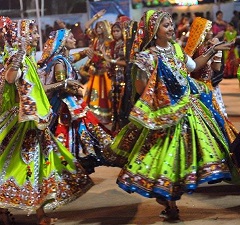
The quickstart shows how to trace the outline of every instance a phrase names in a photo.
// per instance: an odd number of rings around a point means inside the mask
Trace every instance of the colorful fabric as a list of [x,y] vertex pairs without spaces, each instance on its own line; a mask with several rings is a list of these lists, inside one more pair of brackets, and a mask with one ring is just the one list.
[[70,30],[64,29],[58,29],[60,30],[52,31],[49,35],[49,37],[45,44],[44,43],[43,52],[41,58],[38,63],[40,64],[47,63],[46,61],[48,60],[49,61],[55,55],[59,54],[62,50],[65,44],[66,38],[69,36]]
[[[54,209],[62,205],[72,201],[79,197],[87,191],[93,186],[93,182],[80,164],[73,156],[53,135],[48,127],[52,114],[51,107],[40,81],[36,69],[36,64],[34,58],[26,55],[23,60],[22,75],[16,80],[14,84],[3,85],[3,105],[0,117],[0,180],[0,208],[18,208],[30,212],[34,211],[43,206],[49,209]],[[25,27],[31,21],[18,21],[19,29],[23,32]],[[13,60],[15,56],[12,56],[9,61]],[[7,93],[11,93],[10,98]],[[30,32],[31,30],[25,29]]]
[[[95,53],[93,57],[87,62],[89,78],[87,85],[85,94],[84,99],[91,110],[94,113],[101,123],[106,124],[111,123],[112,114],[111,91],[111,78],[108,76],[107,63],[100,54],[103,47],[108,55],[109,53],[109,45],[112,40],[111,33],[111,27],[109,22],[105,21],[99,21],[96,25],[94,30],[89,30],[88,34],[91,39],[91,45]],[[97,26],[101,26],[103,33],[104,34],[100,37],[97,36],[95,31]]]
[[[8,208],[12,207],[26,210],[30,212],[37,209],[48,201],[46,208],[53,209],[74,200],[86,192],[93,184],[90,178],[86,175],[84,170],[67,149],[58,141],[54,137],[48,128],[50,107],[36,73],[36,66],[34,71],[34,65],[31,60],[26,57],[25,62],[29,69],[25,77],[17,82],[16,86],[19,91],[20,103],[20,109],[17,104],[10,109],[2,113],[0,117],[0,127],[1,131],[0,140],[0,171],[1,169],[0,196],[1,200],[0,207],[4,207]],[[35,84],[30,95],[26,90],[31,90],[32,84]],[[26,108],[21,107],[25,107],[29,106],[31,111]],[[31,82],[27,79],[31,76]]]
[[[223,51],[223,57],[225,65],[224,69],[224,73],[223,77],[226,78],[236,78],[237,76],[238,65],[235,62],[239,57],[238,47],[234,46],[236,45],[233,45],[230,50],[227,50]],[[225,41],[230,42],[236,39],[237,35],[238,35],[236,30],[232,31],[230,31],[226,30],[224,33],[224,40],[227,40]]]
[[[120,115],[122,106],[122,103],[125,85],[125,80],[126,66],[122,66],[115,64],[110,64],[108,73],[111,78],[112,84],[111,82],[112,87],[111,92],[112,98],[111,96],[112,110],[112,132],[116,133],[120,130],[121,123],[120,119],[122,118],[122,115]],[[112,25],[112,32],[115,27],[116,27],[121,30],[121,34],[122,34],[121,38],[117,40],[113,40],[110,44],[110,57],[113,59],[118,60],[122,60],[126,62],[126,41],[124,38],[123,24],[119,22],[116,22],[116,23]]]
[[170,18],[171,16],[169,13],[164,11],[149,10],[144,13],[139,22],[137,31],[135,39],[133,43],[131,54],[131,57],[129,58],[133,59],[135,54],[138,52],[143,50],[146,49],[156,34],[157,32],[156,25],[158,25],[164,16]]
[[[111,137],[101,126],[97,118],[93,114],[81,96],[71,94],[66,89],[62,88],[62,89],[55,90],[48,96],[53,110],[53,116],[50,127],[55,136],[81,163],[87,171],[89,173],[94,172],[94,167],[98,166],[104,163],[101,155],[101,151],[104,146],[111,141]],[[41,59],[39,63],[43,66],[39,69],[45,72],[40,74],[43,85],[47,85],[57,83],[54,73],[54,68],[56,63],[61,64],[66,68],[66,79],[76,80],[80,79],[80,76],[75,69],[67,57],[63,53],[64,44],[69,35],[69,31],[65,29],[62,29],[55,32],[54,35],[50,35],[50,42],[48,39],[47,43],[54,43],[50,54],[46,54],[50,48],[49,44],[44,45],[49,47],[43,53],[44,64]]]
[[199,100],[197,96],[190,94],[190,87],[187,83],[187,88],[185,92],[178,102],[172,103],[168,97],[170,95],[174,96],[174,91],[173,87],[166,86],[166,82],[154,72],[149,80],[148,85],[140,99],[136,103],[130,115],[131,122],[123,128],[115,138],[112,145],[104,151],[106,159],[114,165],[123,167],[118,177],[117,181],[120,187],[128,192],[136,192],[146,197],[163,197],[169,200],[178,200],[185,191],[193,191],[197,188],[199,184],[206,182],[212,182],[231,179],[230,167],[223,161],[229,161],[228,145],[224,136],[207,107]]
[[[200,69],[195,72],[191,72],[191,76],[201,82],[205,83],[210,91],[208,92],[210,93],[205,93],[200,96],[201,101],[211,110],[218,124],[225,136],[229,144],[230,144],[234,141],[237,136],[239,132],[229,120],[226,115],[225,116],[226,112],[224,109],[224,104],[222,100],[218,98],[216,98],[216,91],[215,91],[217,87],[214,88],[212,85],[212,77],[214,73],[211,66],[213,60],[209,60],[207,64]],[[205,54],[209,47],[206,43],[206,41],[205,40],[194,52],[193,59],[194,59],[204,54]],[[190,36],[191,38],[191,34],[190,32]]]
[[[114,139],[111,145],[105,149],[104,154],[109,163],[122,167],[122,169],[117,179],[118,186],[129,193],[135,192],[145,197],[156,198],[164,198],[168,200],[178,200],[184,192],[192,192],[201,184],[207,182],[218,182],[223,180],[228,181],[233,179],[233,175],[237,171],[230,157],[229,150],[229,146],[224,135],[215,120],[211,111],[200,101],[199,96],[207,90],[206,85],[196,82],[187,75],[185,65],[181,59],[177,58],[175,49],[164,52],[153,47],[137,54],[134,63],[143,71],[147,74],[149,79],[146,88],[134,106],[130,114],[130,123],[125,126]],[[156,24],[157,17],[161,17],[161,11],[156,11],[155,16],[150,18],[149,21],[145,26],[154,30],[158,29],[159,24]],[[146,40],[147,44],[152,39]],[[155,24],[153,27],[152,27],[148,24]],[[158,19],[158,23],[162,21]]]
[[184,49],[185,53],[192,57],[197,48],[198,47],[202,44],[206,36],[207,32],[209,32],[212,26],[212,22],[204,18],[198,17],[196,17],[191,25],[190,29],[189,33],[190,32],[186,45]]
[[88,81],[85,94],[84,99],[93,113],[95,114],[101,123],[106,124],[110,123],[111,122],[112,114],[111,91],[111,80],[108,75],[106,69],[102,69],[98,70],[97,67],[92,66],[94,67],[94,72],[92,72],[90,67],[89,75],[90,73],[89,81]]

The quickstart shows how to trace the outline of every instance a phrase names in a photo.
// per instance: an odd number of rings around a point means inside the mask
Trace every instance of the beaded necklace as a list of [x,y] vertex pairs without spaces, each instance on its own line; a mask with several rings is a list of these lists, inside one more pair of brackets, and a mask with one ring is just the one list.
[[161,47],[157,45],[155,47],[155,53],[156,53],[158,57],[160,57],[165,64],[166,64],[181,86],[185,86],[187,83],[187,79],[181,74],[180,70],[183,65],[181,61],[178,59],[175,51],[173,47],[173,45],[168,43],[168,47],[164,48]]
[[164,52],[165,53],[170,52],[171,48],[171,46],[168,42],[168,47],[165,48],[158,45],[156,45],[157,50],[161,51],[159,52]]

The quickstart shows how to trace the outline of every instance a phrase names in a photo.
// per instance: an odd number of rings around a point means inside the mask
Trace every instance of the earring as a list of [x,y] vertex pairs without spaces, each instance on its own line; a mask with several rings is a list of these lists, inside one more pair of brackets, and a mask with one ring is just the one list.
[[156,34],[154,37],[155,41],[157,38]]

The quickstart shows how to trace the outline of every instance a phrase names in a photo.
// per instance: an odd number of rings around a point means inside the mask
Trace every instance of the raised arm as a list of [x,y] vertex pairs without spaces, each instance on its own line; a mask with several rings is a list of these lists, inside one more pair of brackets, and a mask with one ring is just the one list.
[[89,29],[94,22],[101,17],[107,12],[105,11],[107,10],[103,9],[101,10],[97,13],[89,20],[85,23],[85,28],[86,30]]
[[29,45],[29,40],[28,40],[25,38],[21,38],[18,49],[17,53],[14,55],[12,57],[9,62],[9,63],[5,72],[5,78],[8,83],[14,83],[21,75],[22,65],[24,58],[26,54],[26,50],[28,43]]
[[194,71],[196,71],[200,69],[206,64],[208,60],[212,58],[218,51],[226,50],[230,50],[231,46],[235,43],[231,42],[224,43],[226,42],[221,42],[221,43],[214,45],[204,54],[195,59],[194,60],[196,64],[196,67]]

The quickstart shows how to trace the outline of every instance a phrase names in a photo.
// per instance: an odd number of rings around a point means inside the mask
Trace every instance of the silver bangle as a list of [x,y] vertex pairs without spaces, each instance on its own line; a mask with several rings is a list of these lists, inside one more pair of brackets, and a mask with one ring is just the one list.
[[217,52],[218,51],[214,50],[214,47],[216,46],[213,46],[209,48],[203,55],[203,57],[204,57],[208,56],[209,58],[209,59],[213,57]]
[[111,59],[111,61],[109,61],[113,64],[116,64],[117,60]]

